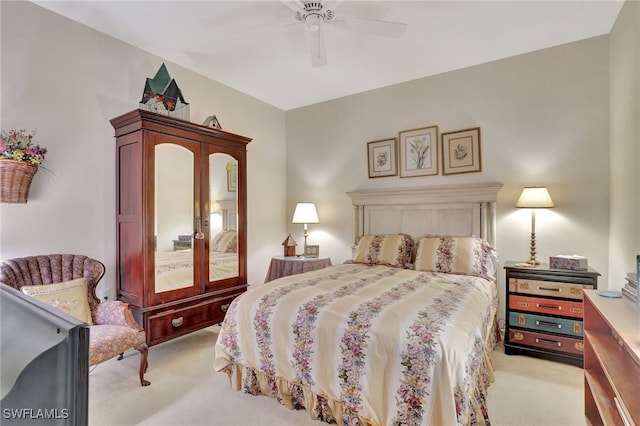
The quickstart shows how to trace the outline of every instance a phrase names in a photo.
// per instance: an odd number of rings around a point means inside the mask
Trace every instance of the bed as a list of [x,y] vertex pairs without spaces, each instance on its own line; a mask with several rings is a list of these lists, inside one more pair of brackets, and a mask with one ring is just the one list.
[[[155,282],[156,292],[168,291],[192,286],[194,281],[193,266],[193,253],[192,249],[171,251],[155,253],[155,263],[156,277]],[[215,235],[210,242],[209,267],[209,280],[213,281],[237,276],[239,272],[237,249],[237,232],[233,230],[223,230]]]
[[440,425],[490,424],[485,394],[493,377],[492,352],[497,338],[495,327],[498,294],[496,286],[495,203],[501,184],[476,184],[411,189],[359,191],[348,193],[354,206],[354,249],[351,261],[320,270],[278,279],[251,289],[233,301],[228,310],[216,342],[214,368],[229,375],[233,389],[274,397],[289,408],[305,408],[314,419],[341,424],[385,425],[391,424]]

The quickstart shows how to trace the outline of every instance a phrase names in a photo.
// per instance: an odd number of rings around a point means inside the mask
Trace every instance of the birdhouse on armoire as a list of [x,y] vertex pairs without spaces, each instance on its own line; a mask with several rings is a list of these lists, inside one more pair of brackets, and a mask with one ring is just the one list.
[[295,256],[296,246],[297,245],[291,234],[289,234],[282,244],[284,247],[284,256]]

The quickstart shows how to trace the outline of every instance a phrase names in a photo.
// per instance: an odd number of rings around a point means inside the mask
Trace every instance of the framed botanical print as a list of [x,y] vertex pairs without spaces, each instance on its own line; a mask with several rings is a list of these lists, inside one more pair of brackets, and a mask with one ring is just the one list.
[[233,163],[229,162],[226,167],[227,173],[227,192],[237,192],[237,165]]
[[400,172],[400,177],[411,177],[433,175],[438,175],[438,129],[436,125],[428,127],[403,131],[399,132]]
[[369,178],[392,176],[397,176],[396,146],[397,142],[395,138],[391,139],[381,140],[369,142],[367,143],[368,151],[368,166]]
[[443,163],[443,175],[457,174],[462,173],[480,172],[482,170],[481,165],[480,127],[444,133],[441,135],[442,139]]

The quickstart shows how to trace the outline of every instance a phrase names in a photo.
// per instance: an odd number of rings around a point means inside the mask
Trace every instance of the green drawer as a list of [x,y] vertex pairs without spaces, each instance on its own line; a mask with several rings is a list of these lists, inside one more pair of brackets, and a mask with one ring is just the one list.
[[540,331],[550,332],[572,336],[583,337],[583,325],[582,320],[566,319],[547,316],[530,314],[515,312],[509,312],[509,325],[512,327],[520,327]]

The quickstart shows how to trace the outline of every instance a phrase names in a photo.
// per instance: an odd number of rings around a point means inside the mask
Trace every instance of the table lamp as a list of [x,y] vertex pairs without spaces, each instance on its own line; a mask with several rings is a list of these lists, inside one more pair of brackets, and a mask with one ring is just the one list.
[[307,224],[312,223],[319,223],[319,220],[316,209],[315,204],[310,202],[301,202],[297,204],[293,216],[292,223],[297,224],[304,224],[304,245],[307,246],[307,239],[308,235]]
[[524,188],[515,206],[518,208],[531,208],[531,225],[530,248],[530,258],[526,263],[533,265],[541,264],[536,258],[535,216],[535,210],[541,208],[553,208],[554,204],[546,187],[542,186],[534,186],[530,187],[524,187]]

